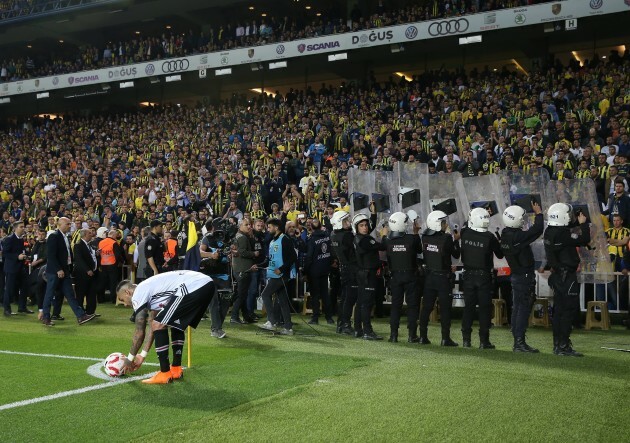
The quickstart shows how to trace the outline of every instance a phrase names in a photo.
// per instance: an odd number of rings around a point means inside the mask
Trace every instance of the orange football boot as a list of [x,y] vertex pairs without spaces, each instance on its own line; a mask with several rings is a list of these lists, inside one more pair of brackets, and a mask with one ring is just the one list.
[[166,372],[157,372],[155,375],[148,379],[142,380],[142,383],[147,384],[165,384],[170,383],[173,379],[173,377],[170,371]]
[[183,377],[183,370],[181,366],[171,366],[170,368],[170,372],[172,376],[173,380],[180,379],[184,378]]

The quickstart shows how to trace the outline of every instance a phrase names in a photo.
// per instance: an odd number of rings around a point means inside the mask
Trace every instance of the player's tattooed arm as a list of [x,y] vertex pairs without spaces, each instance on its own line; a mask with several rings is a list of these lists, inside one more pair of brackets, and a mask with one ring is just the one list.
[[[149,331],[147,335],[144,347],[144,349],[147,353],[150,350],[153,344],[154,336],[154,332],[152,327],[149,327]],[[154,319],[156,311],[149,311],[148,315],[148,319],[147,321],[148,323],[152,323]]]
[[145,337],[145,332],[148,321],[149,312],[148,309],[142,309],[136,314],[135,325],[135,329],[133,337],[132,342],[130,353],[136,355],[140,349],[144,341]]

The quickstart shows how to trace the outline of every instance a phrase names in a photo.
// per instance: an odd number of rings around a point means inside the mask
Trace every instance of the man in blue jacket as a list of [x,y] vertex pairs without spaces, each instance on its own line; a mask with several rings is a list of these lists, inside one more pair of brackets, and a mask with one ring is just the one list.
[[272,301],[272,296],[277,293],[277,299],[280,305],[282,315],[284,322],[284,327],[278,332],[282,335],[293,335],[291,316],[291,309],[287,289],[287,282],[296,277],[297,273],[296,264],[297,256],[292,241],[282,233],[280,226],[280,221],[275,219],[271,219],[267,222],[268,230],[272,237],[268,251],[268,266],[266,276],[267,280],[265,288],[262,293],[263,304],[268,314],[268,321],[260,327],[274,332],[279,320],[275,314]]
[[307,151],[306,156],[312,160],[314,164],[317,168],[318,174],[321,170],[321,164],[323,156],[326,152],[326,146],[320,142],[319,137],[315,137],[314,143],[310,145]]
[[322,229],[321,222],[317,219],[313,219],[311,226],[313,230],[307,244],[307,250],[304,268],[306,274],[308,278],[312,304],[312,317],[308,324],[318,324],[318,320],[320,315],[320,300],[321,300],[325,316],[328,324],[334,324],[328,288],[328,277],[330,273],[332,260],[331,251],[331,241],[327,231]]

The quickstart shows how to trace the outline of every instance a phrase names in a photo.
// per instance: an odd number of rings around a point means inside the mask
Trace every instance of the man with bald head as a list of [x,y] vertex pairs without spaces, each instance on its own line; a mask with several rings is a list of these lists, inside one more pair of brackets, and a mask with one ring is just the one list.
[[86,313],[91,314],[95,313],[97,299],[95,290],[97,279],[97,275],[98,263],[95,250],[90,244],[93,237],[93,230],[84,228],[79,230],[80,240],[73,246],[73,250],[75,286],[75,293],[78,304],[83,307],[85,302],[85,307]]
[[72,285],[71,274],[72,263],[73,258],[69,240],[67,236],[70,230],[71,224],[70,218],[62,217],[57,221],[57,229],[47,238],[47,267],[46,271],[47,283],[43,306],[43,319],[42,321],[45,326],[53,326],[54,324],[50,318],[50,308],[56,289],[63,295],[77,318],[79,326],[95,318],[94,314],[88,315],[76,300]]

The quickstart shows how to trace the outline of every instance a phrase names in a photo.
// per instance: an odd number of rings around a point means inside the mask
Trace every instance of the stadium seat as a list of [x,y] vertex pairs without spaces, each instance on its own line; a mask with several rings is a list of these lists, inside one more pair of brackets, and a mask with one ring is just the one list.
[[[530,316],[529,325],[532,326],[541,326],[548,327],[550,326],[549,309],[549,300],[546,298],[537,298],[532,309]],[[535,314],[537,305],[541,305],[543,311],[542,316],[538,317]]]
[[[584,329],[589,330],[593,328],[601,328],[602,330],[606,330],[610,329],[610,320],[607,302],[603,301],[589,301],[587,305],[586,316],[586,325]],[[595,314],[597,307],[600,311],[600,318],[601,319],[597,320]]]
[[492,324],[495,326],[503,326],[508,323],[507,318],[507,308],[505,300],[501,299],[492,299],[494,309],[493,312]]

